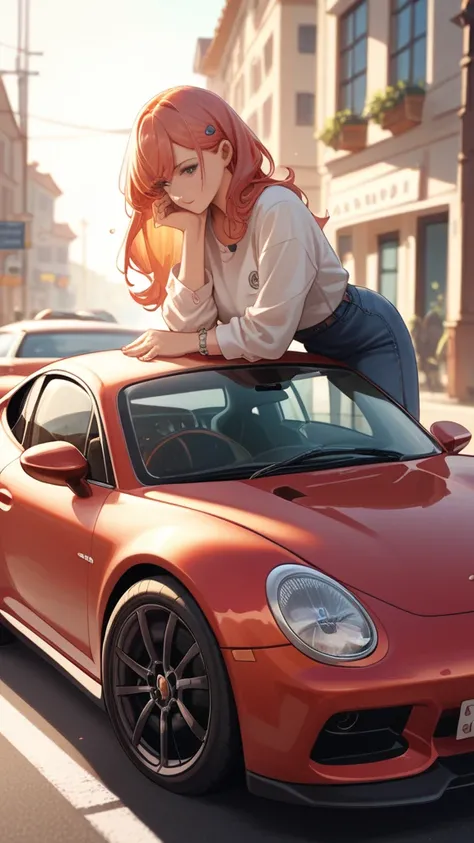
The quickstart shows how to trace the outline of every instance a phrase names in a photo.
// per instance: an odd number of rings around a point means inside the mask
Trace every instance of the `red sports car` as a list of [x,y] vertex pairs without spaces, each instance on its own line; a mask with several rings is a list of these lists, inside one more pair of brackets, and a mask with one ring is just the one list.
[[218,785],[242,758],[252,793],[307,805],[368,806],[433,801],[449,789],[474,784],[474,458],[458,455],[471,437],[461,426],[441,421],[429,433],[367,380],[336,364],[297,352],[271,363],[230,363],[197,357],[144,364],[112,351],[62,360],[30,376],[0,401],[0,615],[3,644],[16,632],[34,644],[104,704],[125,752],[148,778],[179,794],[203,794]]

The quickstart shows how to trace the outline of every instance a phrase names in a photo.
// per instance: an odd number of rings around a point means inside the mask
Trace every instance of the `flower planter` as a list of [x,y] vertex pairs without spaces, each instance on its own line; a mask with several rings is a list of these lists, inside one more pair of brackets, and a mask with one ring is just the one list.
[[422,122],[425,95],[421,94],[407,94],[398,104],[381,115],[381,128],[389,131],[394,135],[400,135],[411,129]]
[[335,143],[334,148],[339,151],[357,152],[366,148],[367,144],[367,134],[368,128],[367,123],[348,123],[343,124],[339,135]]

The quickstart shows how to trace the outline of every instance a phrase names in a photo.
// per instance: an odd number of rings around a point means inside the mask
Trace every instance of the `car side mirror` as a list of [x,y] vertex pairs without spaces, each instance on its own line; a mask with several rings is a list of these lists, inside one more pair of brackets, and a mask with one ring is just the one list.
[[86,459],[76,447],[69,443],[62,441],[55,441],[34,446],[24,451],[20,458],[21,465],[26,474],[39,481],[55,485],[67,486],[78,496],[84,498],[88,497],[93,493],[86,480],[88,469],[88,464]]
[[468,429],[458,423],[449,421],[440,421],[433,424],[430,429],[432,434],[449,454],[459,454],[470,442],[473,436]]

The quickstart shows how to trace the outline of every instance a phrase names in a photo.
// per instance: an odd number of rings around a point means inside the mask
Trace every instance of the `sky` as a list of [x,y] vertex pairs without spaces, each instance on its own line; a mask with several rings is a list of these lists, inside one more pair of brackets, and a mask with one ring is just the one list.
[[[212,36],[225,0],[80,0],[31,0],[30,49],[45,55],[31,58],[30,70],[40,71],[29,82],[29,161],[38,161],[40,170],[50,172],[64,194],[57,202],[56,220],[68,222],[78,237],[71,249],[71,259],[80,262],[82,258],[81,220],[87,220],[86,253],[88,266],[114,280],[123,280],[116,268],[117,256],[127,224],[123,199],[117,187],[128,135],[109,135],[60,126],[49,120],[102,129],[128,129],[144,103],[162,90],[181,84],[204,85],[204,79],[192,73],[196,38]],[[17,35],[17,0],[1,0],[0,23],[0,70],[14,68]],[[15,111],[17,106],[17,90],[15,77],[3,76]]]

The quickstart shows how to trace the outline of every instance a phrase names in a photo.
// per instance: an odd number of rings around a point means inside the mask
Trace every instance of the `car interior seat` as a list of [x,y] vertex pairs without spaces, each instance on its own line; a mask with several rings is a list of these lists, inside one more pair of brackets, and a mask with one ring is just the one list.
[[[245,394],[240,394],[230,401],[227,407],[213,418],[211,425],[211,429],[229,437],[243,446],[253,455],[288,445],[301,444],[301,438],[297,431],[291,429],[285,425],[284,420],[276,418],[274,405],[288,399],[285,393],[271,391],[258,393],[251,390],[245,390]],[[253,411],[258,408],[258,414]]]

